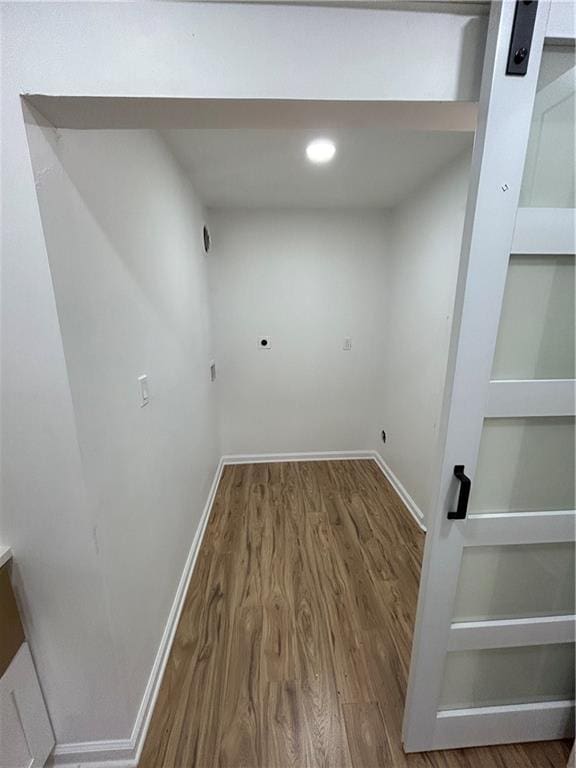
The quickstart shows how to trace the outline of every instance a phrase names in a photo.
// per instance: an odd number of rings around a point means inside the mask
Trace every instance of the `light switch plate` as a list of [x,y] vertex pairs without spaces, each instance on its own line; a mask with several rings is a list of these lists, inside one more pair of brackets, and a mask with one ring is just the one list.
[[149,403],[150,396],[149,394],[148,379],[147,375],[142,375],[138,377],[140,400],[140,407],[143,407]]

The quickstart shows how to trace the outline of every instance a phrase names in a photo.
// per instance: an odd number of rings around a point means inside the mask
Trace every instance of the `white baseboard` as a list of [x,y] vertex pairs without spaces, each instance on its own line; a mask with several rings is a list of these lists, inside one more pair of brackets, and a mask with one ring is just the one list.
[[414,500],[403,485],[377,451],[372,451],[372,457],[395,490],[408,510],[412,515],[422,530],[426,533],[426,527],[424,524],[424,515]]
[[174,599],[134,725],[130,739],[64,744],[60,744],[55,747],[52,758],[53,766],[74,766],[78,768],[137,768],[144,742],[167,662],[191,577],[204,535],[217,489],[225,462],[221,457],[215,473],[196,533],[192,542]]
[[372,459],[374,456],[374,452],[369,450],[354,450],[348,451],[308,452],[281,453],[259,454],[224,455],[223,458],[224,465],[230,465],[254,463],[267,463],[290,462],[342,460],[361,459]]
[[186,561],[135,722],[130,739],[62,744],[56,746],[52,756],[52,765],[79,768],[137,768],[153,711],[196,560],[204,535],[217,489],[224,466],[237,464],[256,463],[369,459],[376,462],[422,530],[425,530],[422,513],[412,498],[378,453],[372,450],[240,455],[226,455],[221,458],[214,476],[204,509]]
[[51,757],[48,761],[47,766],[65,766],[69,768],[137,768],[137,760],[134,756],[135,751],[130,739],[116,740],[63,744],[57,745]]

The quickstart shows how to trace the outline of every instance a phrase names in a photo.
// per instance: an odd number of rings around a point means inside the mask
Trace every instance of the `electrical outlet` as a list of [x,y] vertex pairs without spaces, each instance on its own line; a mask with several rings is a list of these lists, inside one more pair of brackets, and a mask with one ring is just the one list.
[[148,404],[150,399],[147,375],[142,375],[138,377],[140,400],[140,407],[143,407]]
[[266,336],[260,336],[262,337],[258,337],[257,343],[259,349],[263,349],[263,350],[272,348],[271,347],[271,341],[270,337]]
[[346,351],[351,351],[352,347],[352,338],[350,337],[345,337],[344,339],[343,346],[343,350]]

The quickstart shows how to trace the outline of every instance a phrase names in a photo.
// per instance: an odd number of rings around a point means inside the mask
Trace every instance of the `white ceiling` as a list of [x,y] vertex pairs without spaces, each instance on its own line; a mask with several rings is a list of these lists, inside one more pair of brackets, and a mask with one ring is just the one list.
[[[170,81],[164,96],[61,96],[26,93],[24,100],[25,120],[64,129],[153,129],[162,131],[181,164],[188,170],[201,197],[210,206],[390,207],[396,204],[468,146],[477,115],[476,104],[485,21],[477,25],[478,18],[440,19],[439,14],[403,13],[407,10],[470,11],[468,3],[373,0],[392,11],[386,13],[327,12],[322,43],[310,45],[307,22],[321,24],[324,11],[289,12],[286,42],[281,34],[270,37],[272,59],[253,59],[248,42],[238,42],[232,71],[226,63],[231,56],[222,59],[213,78]],[[304,147],[318,129],[325,129],[338,143],[336,160],[328,167],[312,167],[304,160]],[[248,13],[246,24],[284,23],[284,11],[269,10],[259,21]],[[296,34],[303,50],[321,51],[314,57],[293,57],[289,44]],[[356,36],[347,46],[331,39],[339,23]],[[269,88],[250,67],[259,66],[263,70],[270,65],[277,74]],[[207,60],[201,45],[191,61],[200,74]],[[213,93],[259,94],[260,98],[213,98]],[[372,4],[372,0],[326,0],[330,3],[353,5]],[[387,34],[371,34],[377,21]],[[416,46],[414,56],[405,39],[407,34]],[[354,55],[354,40],[362,48],[361,55]],[[146,84],[128,90],[147,93]],[[181,96],[191,91],[204,98]],[[313,4],[325,0],[292,0]],[[414,37],[418,30],[425,33],[420,41]],[[163,60],[161,75],[168,65]]]
[[[208,99],[124,97],[56,97],[30,93],[25,99],[25,120],[45,121],[54,127],[76,129],[158,129],[184,169],[188,172],[202,201],[209,207],[340,207],[375,208],[392,207],[472,145],[478,104],[467,101],[350,101],[334,100]],[[327,166],[312,166],[305,158],[305,146],[311,139],[323,134],[337,143],[336,159]]]
[[373,8],[391,10],[449,13],[472,14],[488,14],[489,10],[490,0],[176,0],[180,2],[202,2],[242,4],[285,5],[320,6],[330,6],[360,8]]
[[[347,128],[325,131],[306,129],[188,129],[166,130],[162,134],[182,167],[189,173],[196,191],[207,207],[344,207],[381,208],[392,207],[472,145],[472,132],[450,132],[403,130],[377,127]],[[315,166],[306,161],[305,150],[308,140],[323,134],[334,140],[337,146],[337,155],[329,165]]]

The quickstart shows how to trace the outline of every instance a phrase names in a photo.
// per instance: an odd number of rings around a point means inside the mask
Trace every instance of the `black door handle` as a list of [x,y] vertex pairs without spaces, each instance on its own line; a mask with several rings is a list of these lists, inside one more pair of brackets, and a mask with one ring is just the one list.
[[465,519],[466,517],[469,498],[471,487],[471,481],[464,473],[465,465],[456,465],[454,468],[454,475],[460,482],[460,489],[458,499],[457,509],[454,513],[449,511],[447,517],[452,520],[457,519]]

